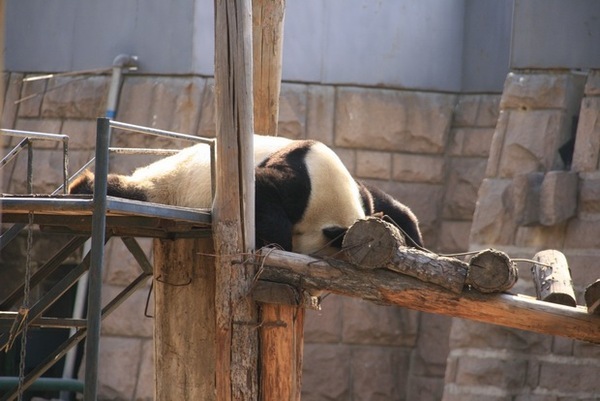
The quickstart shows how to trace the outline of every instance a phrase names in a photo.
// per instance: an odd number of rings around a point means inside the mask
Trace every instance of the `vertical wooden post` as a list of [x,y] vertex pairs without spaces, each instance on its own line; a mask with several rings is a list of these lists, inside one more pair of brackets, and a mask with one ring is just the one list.
[[[304,308],[284,305],[261,304],[260,351],[259,357],[260,365],[260,400],[265,401],[300,400],[302,367]],[[285,9],[285,0],[253,0],[253,23],[254,127],[256,134],[277,135],[282,66],[283,25]]]
[[215,331],[214,288],[215,274],[213,252],[213,242],[211,238],[170,240],[156,239],[154,243],[155,349],[155,401],[188,400],[215,401]]
[[279,101],[282,71],[283,26],[285,10],[285,0],[252,0],[253,22],[253,62],[254,114],[254,129],[256,133],[268,135],[277,135],[277,128],[279,109]]
[[217,168],[216,191],[213,209],[213,232],[216,255],[215,306],[217,347],[215,373],[217,401],[242,400],[257,400],[258,388],[258,360],[257,309],[249,297],[255,274],[254,265],[243,263],[254,246],[254,186],[253,143],[252,56],[251,5],[250,0],[215,0],[215,74],[217,153]]

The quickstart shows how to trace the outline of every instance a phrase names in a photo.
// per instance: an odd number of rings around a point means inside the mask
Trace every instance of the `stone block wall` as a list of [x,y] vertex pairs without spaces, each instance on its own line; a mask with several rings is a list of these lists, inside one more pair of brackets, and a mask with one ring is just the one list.
[[[596,102],[600,93],[598,71],[582,74],[559,71],[528,71],[508,74],[500,104],[500,111],[484,179],[478,194],[478,201],[470,234],[470,248],[475,250],[490,247],[503,249],[513,257],[531,258],[538,251],[551,248],[560,250],[567,256],[580,305],[584,286],[598,279],[600,272],[596,263],[600,254],[598,211],[594,206],[598,197],[596,186],[598,171],[599,137],[600,103]],[[537,400],[550,401],[599,399],[600,347],[572,340],[454,319],[452,324],[443,400],[499,400],[506,401]],[[519,264],[520,277],[514,292],[535,296],[529,264]]]
[[[439,252],[461,252],[468,248],[469,231],[478,189],[484,173],[497,115],[500,95],[452,95],[363,88],[334,88],[326,92],[335,106],[323,127],[334,126],[330,137],[316,137],[333,146],[354,176],[378,186],[410,206],[420,219],[426,246]],[[451,318],[381,306],[333,295],[325,299],[322,312],[309,311],[306,326],[306,344],[303,400],[438,400],[442,397]],[[394,322],[413,322],[414,329],[398,333],[402,338],[394,338],[392,328],[386,320]],[[322,332],[335,321],[336,335]],[[365,379],[358,376],[367,368],[374,370]],[[378,348],[389,353],[387,357],[376,357]],[[384,376],[398,385],[381,385]],[[324,372],[335,372],[335,383]],[[372,336],[383,336],[382,329],[389,333],[379,341]],[[374,351],[372,355],[364,351],[367,344]],[[354,326],[363,328],[357,333]]]

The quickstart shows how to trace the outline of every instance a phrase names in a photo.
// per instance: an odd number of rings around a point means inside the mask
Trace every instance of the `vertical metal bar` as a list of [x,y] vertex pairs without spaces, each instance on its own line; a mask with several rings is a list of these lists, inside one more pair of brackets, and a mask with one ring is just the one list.
[[27,170],[27,192],[30,194],[34,193],[33,192],[32,182],[33,178],[32,179],[33,171],[33,151],[32,142],[28,141],[27,145],[28,149]]
[[69,177],[68,170],[69,163],[68,148],[68,139],[64,139],[66,140],[63,140],[63,193],[67,195],[68,189],[68,181]]
[[[95,161],[95,157],[92,157],[89,161],[84,164],[81,168],[70,177],[67,180],[67,185],[77,177],[85,170]],[[51,195],[55,195],[62,191],[66,193],[68,191],[63,188],[67,187],[63,184],[60,186],[51,193]]]
[[107,105],[105,115],[105,117],[111,119],[115,119],[116,115],[116,109],[118,96],[122,73],[122,66],[113,66],[112,71],[112,75],[109,90],[107,101]]
[[106,195],[107,191],[108,157],[108,150],[110,138],[110,127],[108,118],[98,118],[97,123],[96,157],[95,170],[94,199],[94,208],[92,220],[92,233],[91,262],[89,276],[88,311],[87,315],[88,323],[87,327],[88,333],[85,350],[86,356],[85,383],[84,400],[89,401],[97,401],[97,383],[101,312],[101,288],[104,242],[106,222],[106,214],[107,202]]
[[[214,200],[216,184],[216,142],[213,141],[209,146],[210,146],[210,158],[211,180],[211,201],[215,201]],[[211,208],[212,206],[212,202],[211,203]]]

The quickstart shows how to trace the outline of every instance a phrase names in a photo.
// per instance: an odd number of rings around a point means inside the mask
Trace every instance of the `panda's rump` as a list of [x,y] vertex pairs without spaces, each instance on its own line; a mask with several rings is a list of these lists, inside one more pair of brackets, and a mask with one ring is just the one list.
[[330,239],[324,235],[323,230],[329,228],[348,228],[358,219],[365,217],[358,186],[337,155],[330,148],[316,141],[305,156],[305,163],[310,179],[311,190],[306,208],[301,220],[294,225],[294,249],[298,252],[305,253],[314,252],[327,245]]

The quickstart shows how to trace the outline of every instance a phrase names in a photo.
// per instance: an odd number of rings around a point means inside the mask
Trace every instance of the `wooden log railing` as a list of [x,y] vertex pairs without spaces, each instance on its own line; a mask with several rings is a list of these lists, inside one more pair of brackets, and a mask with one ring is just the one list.
[[600,344],[600,315],[587,314],[585,306],[572,307],[540,301],[532,297],[505,293],[484,293],[466,288],[462,293],[455,293],[436,284],[425,282],[410,276],[385,269],[361,269],[347,262],[334,259],[324,260],[278,250],[269,249],[259,251],[261,270],[260,280],[282,283],[308,290],[321,290],[347,296],[360,298],[383,305],[394,305],[427,312],[462,318],[546,334],[569,337],[575,339]]

